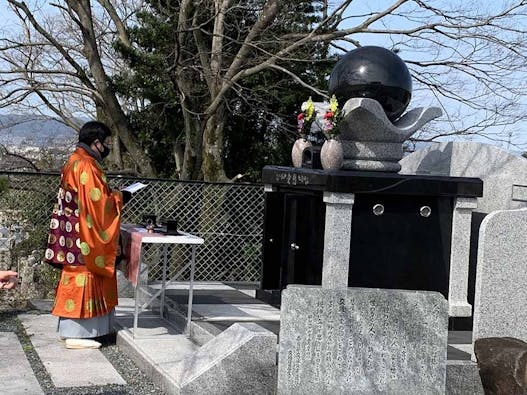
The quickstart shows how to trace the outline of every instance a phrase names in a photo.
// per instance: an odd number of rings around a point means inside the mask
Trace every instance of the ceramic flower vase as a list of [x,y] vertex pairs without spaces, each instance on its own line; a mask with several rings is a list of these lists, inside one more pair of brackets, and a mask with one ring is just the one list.
[[302,154],[304,149],[312,145],[311,142],[303,138],[298,138],[295,142],[292,148],[292,152],[291,153],[293,166],[298,168],[302,167]]
[[338,140],[332,138],[325,141],[321,148],[320,157],[321,162],[323,170],[337,170],[341,168],[343,164],[343,157],[344,159],[342,143]]

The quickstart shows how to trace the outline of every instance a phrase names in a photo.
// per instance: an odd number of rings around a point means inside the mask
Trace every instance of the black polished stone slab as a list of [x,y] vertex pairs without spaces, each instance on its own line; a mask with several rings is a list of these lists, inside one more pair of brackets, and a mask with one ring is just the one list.
[[354,171],[340,170],[334,171],[277,166],[264,166],[262,173],[262,183],[279,187],[297,189],[320,190],[334,192],[364,194],[430,195],[435,196],[480,197],[483,193],[483,183],[481,179],[477,178],[416,175],[405,175],[393,173],[366,171]]

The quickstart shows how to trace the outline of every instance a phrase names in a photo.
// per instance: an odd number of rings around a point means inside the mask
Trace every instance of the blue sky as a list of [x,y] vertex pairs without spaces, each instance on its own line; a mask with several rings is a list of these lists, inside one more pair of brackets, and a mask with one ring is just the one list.
[[[481,114],[473,115],[469,109],[465,108],[455,101],[441,98],[441,105],[438,97],[430,92],[417,92],[415,90],[409,108],[420,106],[438,106],[443,108],[444,114],[442,118],[448,120],[450,114],[460,113],[460,117],[467,123],[480,121]],[[467,138],[496,145],[516,151],[522,151],[527,150],[527,120],[515,124],[501,127],[487,128],[489,134],[511,135],[511,140],[521,147],[510,145],[506,142],[493,141],[476,136]],[[403,50],[398,54],[404,59],[428,60],[433,58],[433,54],[416,49],[412,50],[395,45],[400,38],[396,36],[391,37],[387,35],[373,34],[358,34],[352,37],[359,40],[362,45],[376,45],[388,48],[396,47]],[[511,0],[490,1],[486,0],[474,0],[470,2],[455,0],[429,0],[424,3],[432,5],[454,8],[463,7],[471,9],[469,16],[484,15],[488,13],[495,13],[508,3],[516,3]],[[364,20],[364,15],[385,9],[396,2],[395,0],[354,0],[348,10],[346,15],[362,15],[358,18],[351,18],[343,23],[344,27],[354,26]],[[408,19],[394,16],[390,16],[373,26],[379,28],[396,30],[402,28],[407,29],[413,26]],[[523,108],[523,114],[527,113],[527,102],[525,97],[517,104]],[[522,75],[518,74],[517,79],[519,83],[527,79],[527,65]],[[523,26],[527,25],[527,21],[523,17],[515,23]],[[416,7],[410,2],[400,10]],[[468,89],[476,85],[471,84],[460,89]],[[414,26],[420,24],[415,21]],[[416,84],[414,79],[414,89]]]

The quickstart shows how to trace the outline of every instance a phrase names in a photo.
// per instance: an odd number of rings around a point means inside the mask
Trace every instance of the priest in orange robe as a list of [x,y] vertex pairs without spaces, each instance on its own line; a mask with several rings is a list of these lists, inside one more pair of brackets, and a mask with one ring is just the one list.
[[101,165],[102,160],[110,153],[111,130],[102,123],[93,121],[84,124],[79,133],[79,141],[75,150],[63,167],[57,203],[54,208],[45,260],[63,268],[57,288],[52,314],[59,317],[58,331],[61,339],[65,340],[66,348],[99,348],[101,343],[93,339],[113,332],[115,316],[115,307],[118,303],[115,261],[119,248],[120,222],[123,199],[121,191],[111,189]]

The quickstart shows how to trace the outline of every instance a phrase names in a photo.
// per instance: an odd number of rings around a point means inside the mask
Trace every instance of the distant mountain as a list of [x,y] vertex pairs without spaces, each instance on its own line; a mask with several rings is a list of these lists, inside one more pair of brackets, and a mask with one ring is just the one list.
[[52,147],[68,149],[77,141],[78,135],[76,131],[57,120],[48,117],[24,115],[0,115],[0,144],[13,148],[18,147],[23,148],[32,147]]

